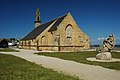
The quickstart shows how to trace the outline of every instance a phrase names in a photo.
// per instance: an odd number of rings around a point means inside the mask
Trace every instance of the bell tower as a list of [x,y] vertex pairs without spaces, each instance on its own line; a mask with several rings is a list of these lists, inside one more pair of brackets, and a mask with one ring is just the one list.
[[38,8],[36,11],[36,15],[34,23],[35,23],[35,28],[41,25],[40,14],[40,10]]

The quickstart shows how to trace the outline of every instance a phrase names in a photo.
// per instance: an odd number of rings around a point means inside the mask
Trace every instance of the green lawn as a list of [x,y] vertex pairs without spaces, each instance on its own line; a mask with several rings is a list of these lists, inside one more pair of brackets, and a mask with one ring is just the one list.
[[0,48],[0,52],[20,52],[17,50],[15,50],[11,48]]
[[67,75],[65,75],[61,73],[59,73],[50,69],[48,69],[41,67],[41,66],[34,63],[29,62],[20,58],[10,55],[0,54],[0,80],[80,80],[76,77],[74,77]]
[[[48,56],[56,57],[67,60],[70,60],[82,63],[87,64],[93,65],[97,65],[112,69],[119,70],[120,70],[120,62],[102,62],[90,61],[86,60],[86,58],[93,57],[97,56],[96,55],[96,52],[94,51],[87,51],[85,52],[68,52],[70,53],[66,52],[60,52],[46,53],[34,53],[36,54]],[[120,53],[116,52],[112,52],[113,59],[114,58],[119,58],[120,60]]]

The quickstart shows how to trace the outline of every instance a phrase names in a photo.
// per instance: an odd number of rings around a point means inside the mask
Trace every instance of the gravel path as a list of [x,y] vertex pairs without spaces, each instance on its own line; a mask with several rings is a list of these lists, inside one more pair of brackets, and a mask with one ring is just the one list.
[[74,75],[78,76],[81,80],[81,78],[85,80],[120,80],[120,71],[118,71],[110,69],[105,68],[98,66],[90,65],[79,63],[72,61],[64,60],[57,58],[42,56],[36,54],[32,54],[39,51],[28,50],[20,49],[18,50],[22,52],[2,52],[0,53],[7,54],[11,54],[15,56],[17,56],[21,58],[25,59],[31,62],[33,62],[37,64],[42,64],[42,66],[46,68],[50,68],[55,70],[58,71],[62,71],[67,74]]

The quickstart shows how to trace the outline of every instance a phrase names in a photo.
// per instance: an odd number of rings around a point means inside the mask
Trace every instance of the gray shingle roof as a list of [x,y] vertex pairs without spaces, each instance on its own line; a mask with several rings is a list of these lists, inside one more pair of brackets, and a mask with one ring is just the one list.
[[57,27],[67,15],[67,14],[63,16],[58,18],[58,19],[48,31],[50,32],[53,31],[57,30]]
[[50,21],[39,26],[34,29],[21,40],[27,40],[34,39],[39,35],[49,26],[56,20],[57,20],[48,31],[50,32],[53,31],[57,30],[57,27],[67,15],[68,14],[65,15]]

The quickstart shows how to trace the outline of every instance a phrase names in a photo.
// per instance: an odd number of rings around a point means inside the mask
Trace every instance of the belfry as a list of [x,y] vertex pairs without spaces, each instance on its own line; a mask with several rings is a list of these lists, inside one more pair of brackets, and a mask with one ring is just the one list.
[[40,9],[37,9],[36,13],[35,22],[34,20],[35,26],[35,28],[41,25],[40,13]]

